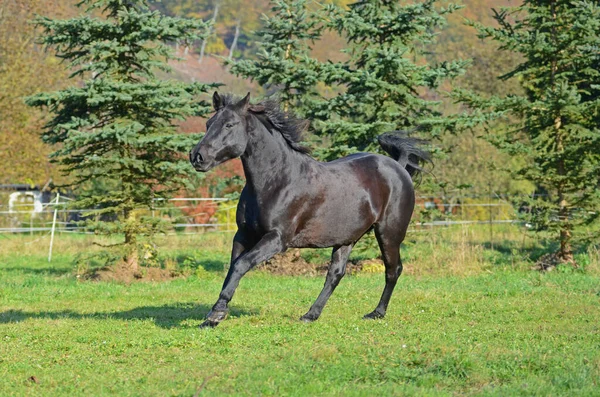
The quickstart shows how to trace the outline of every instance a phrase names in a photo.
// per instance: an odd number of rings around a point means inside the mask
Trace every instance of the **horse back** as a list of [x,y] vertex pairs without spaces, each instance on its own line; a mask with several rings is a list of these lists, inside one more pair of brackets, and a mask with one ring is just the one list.
[[259,237],[276,227],[284,235],[289,247],[326,247],[343,245],[355,242],[376,223],[380,220],[390,205],[398,207],[400,202],[414,203],[414,193],[410,176],[397,162],[387,156],[365,153],[359,153],[325,163],[312,161],[302,165],[296,174],[289,177],[286,184],[274,187],[267,197],[258,197],[246,186],[241,195],[237,214],[238,227],[250,236]]
[[[410,219],[414,205],[414,191],[411,178],[407,171],[394,160],[386,156],[366,153],[359,153],[327,163],[320,163],[310,180],[298,194],[293,215],[297,221],[290,226],[294,231],[290,246],[299,247],[326,247],[353,243],[384,217],[388,217],[391,210],[393,216],[404,223],[404,219]],[[399,213],[406,213],[408,217]]]

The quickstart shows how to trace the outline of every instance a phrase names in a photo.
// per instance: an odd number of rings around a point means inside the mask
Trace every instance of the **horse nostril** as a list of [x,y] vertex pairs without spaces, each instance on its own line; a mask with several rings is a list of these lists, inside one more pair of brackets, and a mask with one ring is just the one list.
[[203,159],[203,158],[199,151],[196,155],[195,159],[195,163],[202,163]]

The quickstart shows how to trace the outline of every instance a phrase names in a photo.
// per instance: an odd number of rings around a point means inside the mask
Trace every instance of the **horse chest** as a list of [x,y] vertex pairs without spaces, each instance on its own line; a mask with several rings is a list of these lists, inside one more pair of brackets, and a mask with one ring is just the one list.
[[260,205],[256,197],[247,197],[242,200],[242,197],[238,206],[238,226],[247,232],[259,237],[272,229],[273,219],[275,211],[267,205]]

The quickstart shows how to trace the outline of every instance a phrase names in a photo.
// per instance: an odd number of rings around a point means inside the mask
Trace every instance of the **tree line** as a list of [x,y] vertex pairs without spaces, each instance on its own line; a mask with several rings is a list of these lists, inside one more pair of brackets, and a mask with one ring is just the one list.
[[[568,0],[523,1],[521,5],[494,10],[495,25],[469,22],[477,31],[479,39],[491,40],[512,64],[501,72],[502,88],[488,91],[464,78],[472,62],[450,51],[433,51],[443,28],[460,6],[429,0],[411,3],[381,0],[361,1],[350,4],[317,4],[304,0],[274,0],[259,27],[255,54],[239,59],[232,54],[224,60],[231,73],[256,81],[267,95],[277,95],[283,107],[311,120],[315,154],[324,161],[357,151],[375,150],[374,137],[389,130],[405,130],[433,141],[442,166],[448,167],[453,154],[447,143],[460,145],[466,135],[481,137],[468,141],[498,149],[499,153],[482,172],[501,174],[530,184],[525,217],[538,229],[555,233],[559,261],[573,264],[573,245],[588,242],[597,236],[600,211],[600,145],[599,116],[600,8],[596,2]],[[84,0],[85,13],[70,19],[37,18],[36,23],[43,31],[42,42],[55,50],[79,85],[28,98],[29,105],[50,110],[51,117],[43,132],[43,140],[57,149],[50,157],[68,174],[70,183],[80,187],[95,183],[106,189],[88,189],[78,198],[79,205],[95,209],[96,220],[88,226],[99,232],[125,234],[125,262],[137,267],[141,235],[149,237],[161,229],[160,221],[141,214],[142,209],[152,208],[152,198],[167,197],[185,181],[191,170],[182,153],[190,149],[190,136],[177,134],[174,121],[194,114],[204,116],[210,111],[203,98],[218,82],[186,84],[163,79],[175,47],[201,43],[200,56],[210,43],[220,2],[212,4],[213,17],[191,18],[164,15],[172,4],[166,1],[164,10],[151,7],[145,0]],[[344,39],[343,56],[336,60],[318,59],[312,48],[331,34]],[[443,189],[448,182],[441,177],[428,179],[429,189]],[[98,222],[101,214],[111,214],[118,222]],[[468,172],[462,183],[470,184]],[[444,170],[437,175],[446,176],[451,172]]]

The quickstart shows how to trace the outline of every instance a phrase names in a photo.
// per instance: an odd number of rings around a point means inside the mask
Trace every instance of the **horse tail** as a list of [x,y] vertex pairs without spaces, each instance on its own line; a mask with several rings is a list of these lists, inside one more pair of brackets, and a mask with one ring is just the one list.
[[402,131],[393,131],[381,135],[377,138],[380,145],[384,151],[397,161],[407,170],[413,180],[415,175],[417,175],[424,171],[421,165],[425,163],[432,163],[431,154],[426,150],[421,147],[429,143],[422,139],[409,137],[407,133]]

